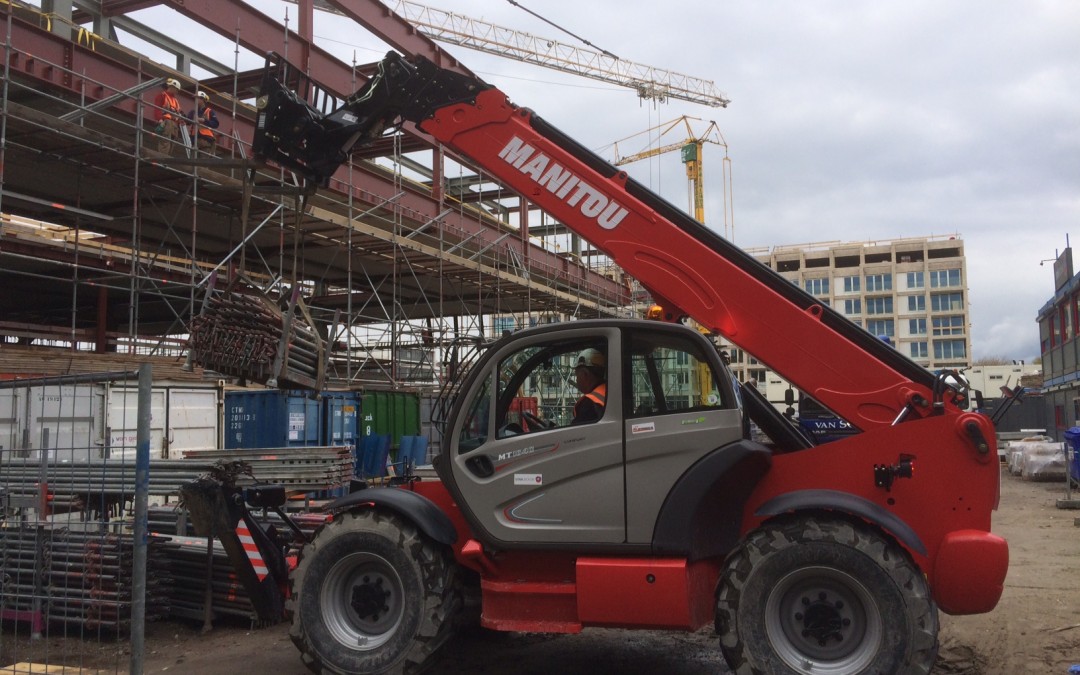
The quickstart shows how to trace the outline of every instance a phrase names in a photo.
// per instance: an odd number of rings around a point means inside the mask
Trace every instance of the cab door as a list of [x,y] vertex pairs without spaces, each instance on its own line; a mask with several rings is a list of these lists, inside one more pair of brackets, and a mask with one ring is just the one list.
[[[447,459],[462,506],[489,540],[510,543],[620,543],[626,541],[621,369],[612,365],[620,363],[619,331],[614,328],[584,328],[542,332],[507,344],[483,364],[484,371],[465,394],[465,405],[452,433]],[[587,424],[573,424],[574,403],[583,395],[574,386],[574,362],[585,349],[596,349],[606,356],[607,403],[600,420]]]
[[625,385],[628,403],[625,423],[626,443],[627,539],[629,543],[646,544],[652,541],[659,514],[675,484],[692,470],[693,465],[711,453],[725,451],[725,447],[743,437],[742,413],[731,374],[720,360],[713,345],[689,331],[656,327],[629,332],[624,338],[627,378]]

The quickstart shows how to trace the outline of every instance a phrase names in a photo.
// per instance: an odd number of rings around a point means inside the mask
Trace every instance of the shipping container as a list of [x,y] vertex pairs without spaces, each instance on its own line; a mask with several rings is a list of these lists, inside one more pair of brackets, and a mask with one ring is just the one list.
[[408,392],[367,391],[361,395],[361,413],[362,417],[361,436],[376,435],[389,435],[391,448],[399,447],[401,435],[420,435],[420,398],[417,393]]
[[[41,459],[40,450],[45,447],[47,459],[55,461],[78,461],[135,458],[138,390],[135,385],[107,383],[83,384],[33,385],[0,390],[0,449],[15,449],[17,457]],[[183,450],[204,450],[218,447],[220,428],[219,403],[222,390],[217,386],[174,385],[158,384],[151,389],[150,458],[178,457]]]
[[329,446],[334,445],[344,445],[355,446],[359,436],[359,406],[360,400],[356,392],[324,391],[322,395],[321,425],[321,445]]
[[298,447],[321,445],[320,403],[310,392],[302,391],[267,389],[261,390],[227,391],[225,395],[224,416],[225,432],[224,449]]

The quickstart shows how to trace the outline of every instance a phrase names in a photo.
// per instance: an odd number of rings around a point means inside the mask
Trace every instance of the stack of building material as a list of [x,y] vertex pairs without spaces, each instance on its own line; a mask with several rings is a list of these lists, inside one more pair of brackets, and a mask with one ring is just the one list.
[[[251,476],[241,476],[239,484],[265,483],[282,484],[287,490],[304,491],[328,490],[347,485],[353,476],[353,452],[349,446],[333,446],[217,451],[187,451],[183,460],[152,460],[149,473],[149,493],[155,495],[177,495],[180,487],[209,472],[216,463],[239,461],[247,463],[251,470]],[[78,462],[48,462],[43,469],[53,510],[102,510],[99,497],[105,495],[126,499],[134,495],[135,473],[133,463],[97,460]],[[11,459],[2,461],[0,484],[11,498],[34,499],[44,476],[41,461],[34,459]]]
[[297,294],[284,312],[266,297],[255,292],[230,291],[210,296],[202,313],[191,321],[189,347],[195,363],[207,369],[255,382],[268,383],[272,386],[307,388],[319,390],[323,387],[325,374],[325,345]]
[[[204,621],[207,617],[206,599],[207,561],[211,560],[211,586],[210,617],[233,616],[255,620],[256,614],[246,589],[237,576],[228,555],[220,542],[215,540],[208,556],[207,538],[192,536],[177,532],[190,526],[185,509],[170,507],[151,507],[148,514],[149,528],[163,543],[161,547],[164,555],[168,557],[175,582],[170,589],[169,600],[171,616]],[[291,516],[294,522],[309,539],[318,527],[326,522],[327,515],[319,513],[304,513]],[[272,525],[282,532],[288,532],[289,528],[274,512],[258,515],[261,523]],[[297,550],[304,542],[294,542],[292,549]]]
[[[35,622],[60,622],[95,630],[128,631],[131,622],[133,542],[132,535],[82,532],[62,528],[19,527],[0,529],[0,597],[5,617]],[[173,584],[168,558],[163,554],[160,538],[149,539],[147,551],[146,617],[149,621],[163,618],[169,615],[168,590]]]
[[281,484],[287,489],[302,491],[329,490],[347,485],[353,477],[354,459],[353,449],[349,446],[324,446],[320,447],[297,447],[196,451],[184,451],[185,461],[195,461],[205,464],[213,464],[217,462],[242,462],[251,468],[251,476],[239,476],[237,485],[247,485],[255,482]]
[[[186,536],[195,529],[186,510],[181,506],[150,506],[148,512],[148,521],[149,531],[157,535],[176,536]],[[327,522],[329,514],[322,512],[302,512],[289,514],[293,522],[309,540],[317,529]],[[278,531],[288,534],[291,529],[274,511],[257,511],[252,514],[263,526],[274,526]],[[295,542],[291,548],[299,549],[303,542]]]
[[[208,546],[206,538],[175,535],[159,535],[165,542],[162,547],[164,554],[169,558],[175,583],[170,587],[169,602],[172,616],[197,620],[206,619],[206,597]],[[220,542],[214,540],[211,557],[211,617],[226,615],[254,619],[255,613],[246,590],[237,577],[229,558]]]
[[1066,471],[1066,459],[1062,444],[1047,436],[1035,436],[1016,441],[1010,441],[1006,455],[1008,467],[1011,473],[1021,476],[1025,480],[1041,481],[1064,480]]

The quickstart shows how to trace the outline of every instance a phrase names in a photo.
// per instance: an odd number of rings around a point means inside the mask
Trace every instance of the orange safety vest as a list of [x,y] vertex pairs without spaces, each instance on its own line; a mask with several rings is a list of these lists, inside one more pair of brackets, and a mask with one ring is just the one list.
[[206,105],[199,114],[202,118],[201,122],[198,126],[198,134],[211,140],[215,139],[215,135],[213,130],[208,125],[211,118],[211,109]]
[[162,93],[161,106],[159,107],[163,108],[161,119],[166,120],[171,120],[174,114],[177,116],[181,116],[181,110],[180,105],[177,99],[166,91]]
[[[583,399],[588,399],[592,401],[602,408],[606,408],[606,383],[602,383],[583,396]],[[575,404],[574,416],[576,417],[579,413],[577,409],[581,402],[580,399],[577,405]]]

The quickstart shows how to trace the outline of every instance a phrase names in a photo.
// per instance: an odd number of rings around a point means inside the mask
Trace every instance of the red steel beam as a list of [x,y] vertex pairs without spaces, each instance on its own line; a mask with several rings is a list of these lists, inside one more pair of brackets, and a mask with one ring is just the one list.
[[[277,21],[239,0],[167,0],[164,5],[231,40],[236,39],[246,48],[257,54],[275,51],[291,60],[325,88],[343,97],[352,93],[362,82],[354,83],[351,68],[325,50],[304,39],[299,33],[287,29]],[[297,55],[306,57],[308,62],[297,62]]]
[[331,5],[403,54],[418,54],[424,56],[437,65],[464,75],[476,77],[472,72],[429,38],[420,33],[417,28],[376,0],[326,0]]
[[139,10],[163,4],[164,0],[101,0],[101,14],[106,17],[120,15]]

